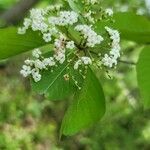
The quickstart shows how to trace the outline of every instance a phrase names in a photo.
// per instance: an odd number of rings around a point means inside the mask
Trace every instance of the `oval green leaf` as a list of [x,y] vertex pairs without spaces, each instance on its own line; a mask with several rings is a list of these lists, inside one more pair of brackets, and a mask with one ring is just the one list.
[[68,135],[73,135],[80,131],[80,130],[90,126],[97,122],[101,119],[105,112],[105,99],[103,91],[101,85],[98,80],[94,73],[93,74],[92,70],[89,70],[86,78],[83,84],[82,90],[77,92],[74,99],[72,103],[69,107],[68,111],[66,113],[62,123],[61,130],[61,134]]
[[0,59],[5,59],[11,56],[12,56],[28,51],[41,46],[45,45],[45,44],[44,40],[43,40],[41,35],[36,32],[31,31],[27,31],[27,33],[23,35],[21,35],[17,34],[17,28],[13,27],[9,27],[9,28],[0,29]]
[[143,16],[139,16],[133,13],[116,13],[114,16],[114,18],[115,22],[113,23],[109,21],[103,21],[105,22],[100,21],[96,23],[95,27],[96,31],[100,32],[101,33],[104,29],[105,26],[111,26],[113,28],[118,29],[121,34],[121,38],[124,39],[137,42],[140,43],[150,43],[150,22],[147,18]]
[[137,71],[137,75],[138,83],[140,91],[141,97],[142,97],[142,101],[144,105],[145,108],[150,108],[150,46],[148,46],[144,48],[141,53],[136,67]]

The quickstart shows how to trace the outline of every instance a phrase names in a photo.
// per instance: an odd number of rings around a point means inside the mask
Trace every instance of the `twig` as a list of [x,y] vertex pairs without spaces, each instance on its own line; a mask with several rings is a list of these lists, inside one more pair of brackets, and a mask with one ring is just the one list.
[[[123,60],[117,60],[121,63],[122,63],[130,65],[136,65],[136,63],[134,62]],[[98,55],[96,52],[92,51],[89,52],[93,54],[95,55]]]
[[97,55],[99,54],[93,51],[88,51],[91,53],[95,55]]
[[5,12],[0,15],[0,19],[5,23],[3,24],[9,25],[16,24],[21,20],[22,20],[24,16],[25,16],[29,9],[30,9],[41,0],[22,0],[19,2],[14,6]]

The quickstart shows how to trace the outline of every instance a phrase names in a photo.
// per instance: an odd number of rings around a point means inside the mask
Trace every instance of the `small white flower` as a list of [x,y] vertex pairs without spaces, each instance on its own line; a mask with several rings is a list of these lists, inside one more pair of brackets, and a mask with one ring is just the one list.
[[44,33],[43,36],[44,41],[46,42],[50,42],[52,40],[51,35],[50,33]]
[[64,48],[65,44],[64,46],[66,38],[63,34],[60,34],[59,39],[55,39],[54,45],[57,50],[62,51],[63,51],[63,50],[65,47]]
[[51,35],[54,35],[58,33],[58,29],[57,31],[56,27],[51,27],[53,28],[49,28],[48,31]]
[[26,19],[25,17],[24,22],[23,24],[26,29],[28,29],[32,22],[31,23],[31,19],[27,18]]
[[97,35],[97,33],[96,32],[92,30],[91,26],[85,25],[77,25],[75,28],[75,30],[79,31],[87,41],[86,45],[89,47],[93,47],[97,44],[102,44],[100,43],[104,40],[102,36],[101,35]]
[[105,13],[109,16],[113,16],[113,10],[111,8],[107,8],[105,11]]
[[41,75],[37,69],[32,69],[32,76],[35,82],[39,82],[40,81],[42,76]]
[[20,74],[24,75],[22,76],[25,77],[26,77],[30,75],[31,73],[31,67],[26,65],[23,65],[22,67],[22,71],[21,69]]
[[34,51],[33,49],[32,55],[33,57],[38,58],[40,57],[42,53],[41,52],[39,49],[35,49]]
[[66,58],[65,53],[60,51],[59,52],[58,51],[56,55],[54,55],[54,58],[61,64],[63,64]]
[[80,59],[74,64],[74,70],[77,70],[79,67],[80,64],[81,66],[82,62]]
[[38,59],[34,61],[35,68],[36,68],[41,70],[45,68],[45,66],[43,62],[40,60]]
[[26,65],[32,66],[34,63],[34,61],[29,59],[28,59],[24,61]]
[[48,25],[46,23],[42,22],[39,20],[35,20],[33,21],[31,26],[33,31],[38,31],[38,30],[42,32],[42,33],[47,31],[48,29]]
[[61,49],[62,45],[62,41],[59,39],[55,39],[55,40],[54,44],[57,49]]
[[105,54],[104,58],[102,60],[103,65],[111,68],[114,66],[112,65],[117,65],[117,60],[112,58],[111,56],[108,56],[108,54]]
[[85,57],[81,57],[81,62],[82,60],[83,64],[88,65],[92,64],[92,62],[91,58],[84,56]]
[[92,16],[92,11],[90,11],[83,16],[88,19],[89,22],[94,23],[95,22],[93,17]]
[[40,75],[42,74],[36,73],[33,75],[33,78],[35,82],[39,82],[40,81],[42,76]]
[[26,32],[26,28],[25,27],[21,27],[19,28],[18,29],[18,34],[25,34]]
[[53,57],[49,57],[51,58],[46,58],[43,60],[43,64],[46,66],[51,66],[49,67],[54,66],[55,66],[56,63],[55,62]]
[[75,61],[74,68],[76,71],[79,67],[79,66],[83,64],[84,65],[91,65],[92,63],[92,62],[91,58],[85,56],[81,57],[76,63]]
[[38,20],[44,20],[44,17],[42,12],[44,11],[41,9],[31,9],[30,12],[30,17],[33,19],[38,19],[36,20],[40,19]]
[[69,41],[68,43],[67,41],[66,48],[69,49],[74,49],[75,48],[75,44],[74,41]]
[[39,74],[39,69],[37,68],[33,68],[31,71],[32,76],[33,75],[38,72]]

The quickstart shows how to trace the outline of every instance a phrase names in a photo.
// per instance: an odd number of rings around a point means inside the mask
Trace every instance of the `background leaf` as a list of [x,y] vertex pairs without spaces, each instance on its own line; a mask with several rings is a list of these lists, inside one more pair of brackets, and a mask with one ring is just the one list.
[[43,40],[41,35],[36,32],[31,31],[27,31],[27,33],[23,35],[21,35],[17,34],[17,28],[12,27],[8,27],[10,28],[0,29],[0,59],[4,59],[9,57],[12,56],[28,51],[41,46],[45,45],[45,44],[44,40]]
[[66,113],[62,123],[61,130],[61,134],[68,135],[72,135],[76,133],[82,129],[91,125],[92,125],[101,119],[105,112],[105,100],[103,91],[101,86],[98,80],[94,74],[91,70],[89,70],[81,91],[77,92],[73,102],[72,103],[69,107],[68,111]]
[[141,95],[142,97],[143,103],[145,107],[146,108],[150,108],[150,46],[146,46],[148,47],[145,47],[142,51],[140,55],[139,60],[136,67],[137,71],[137,77],[140,90]]
[[101,21],[97,23],[95,27],[96,31],[100,32],[101,33],[104,29],[105,26],[111,26],[116,29],[121,33],[121,38],[124,39],[137,42],[140,43],[150,43],[150,22],[147,18],[143,16],[139,16],[133,13],[117,13],[114,15],[114,19],[115,21],[113,25],[112,22],[108,21],[101,22]]

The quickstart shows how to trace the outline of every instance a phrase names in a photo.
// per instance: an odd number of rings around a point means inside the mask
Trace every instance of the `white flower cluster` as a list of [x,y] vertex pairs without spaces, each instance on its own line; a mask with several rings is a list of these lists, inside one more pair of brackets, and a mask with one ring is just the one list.
[[[44,22],[45,20],[44,15],[44,11],[41,9],[32,9],[30,12],[30,18],[25,18],[24,20],[24,24],[23,22],[24,27],[20,28],[19,27],[18,33],[20,34],[24,34],[29,27],[31,26],[32,30],[34,31],[38,31],[38,30],[43,32],[47,31],[48,27],[48,25]],[[20,32],[20,31],[24,31],[25,32]]]
[[42,35],[43,33],[43,39],[46,41],[44,42],[49,42],[53,39],[52,38],[51,39],[52,35],[57,34],[58,31],[57,31],[55,27],[49,28],[49,26],[46,22],[46,19],[44,15],[45,15],[46,11],[45,11],[42,9],[32,9],[30,12],[30,18],[25,18],[24,21],[23,26],[24,24],[24,26],[18,29],[18,34],[25,34],[27,29],[29,29],[31,27],[32,30],[35,31],[41,31]]
[[75,30],[79,31],[79,33],[80,31],[82,35],[83,34],[85,40],[86,38],[86,46],[91,47],[93,47],[97,44],[102,44],[100,43],[104,40],[102,36],[100,35],[96,35],[98,34],[94,31],[93,31],[91,27],[87,25],[77,25],[75,28]]
[[[92,64],[95,65],[103,64],[103,66],[112,67],[117,64],[117,60],[120,56],[120,36],[117,30],[114,30],[108,27],[105,28],[109,35],[112,42],[111,46],[111,50],[109,54],[105,54],[103,58],[99,59],[99,56],[97,56],[97,53],[94,53],[94,46],[99,46],[104,40],[104,38],[93,30],[92,27],[98,19],[94,18],[95,15],[97,15],[95,10],[88,10],[82,14],[87,23],[83,24],[80,21],[79,16],[76,12],[67,10],[61,11],[62,5],[56,5],[50,6],[44,9],[32,9],[30,12],[30,17],[24,19],[23,27],[18,29],[18,34],[25,34],[30,27],[33,31],[40,31],[42,34],[45,42],[53,42],[53,55],[47,58],[43,57],[41,52],[39,49],[35,49],[32,53],[33,59],[29,59],[25,60],[25,65],[22,66],[22,70],[19,72],[25,77],[32,76],[35,82],[40,81],[42,77],[41,72],[42,70],[46,70],[50,69],[52,71],[53,67],[63,64],[65,61],[74,65],[71,67],[78,71],[81,75],[82,69],[86,71],[87,66]],[[72,25],[75,31],[80,33],[81,38],[79,38],[80,41],[73,36],[68,29]],[[113,14],[113,10],[109,8],[101,12],[106,15],[109,19]],[[85,0],[83,1],[86,5],[93,5],[99,2],[98,0]],[[67,31],[63,33],[61,30],[63,28],[65,30]],[[68,80],[68,77],[66,73],[65,79]],[[66,26],[64,28],[59,26]],[[89,22],[92,25],[88,25]],[[94,54],[96,54],[96,56],[93,57]],[[77,69],[82,68],[79,70]],[[54,14],[54,16],[51,15]]]
[[50,24],[57,25],[61,26],[72,25],[78,21],[78,14],[76,12],[72,11],[60,11],[60,13],[58,17],[49,17],[49,19],[48,19]]
[[52,36],[57,34],[58,32],[58,31],[55,26],[56,25],[64,26],[67,25],[72,25],[78,21],[78,14],[73,11],[60,11],[60,15],[57,17],[51,17],[47,18],[46,16],[48,12],[54,9],[57,9],[61,7],[62,6],[57,5],[55,6],[50,6],[45,9],[32,9],[30,12],[30,18],[26,18],[25,17],[23,25],[25,26],[19,28],[18,30],[18,34],[25,34],[28,28],[29,30],[30,26],[32,30],[35,31],[41,31],[42,35],[43,33],[43,38],[45,42],[50,42],[52,40]]
[[92,61],[90,57],[89,57],[84,56],[80,58],[74,65],[74,69],[76,70],[80,67],[79,66],[83,64],[84,65],[91,65],[92,63]]
[[59,38],[60,39],[55,39],[54,46],[55,46],[55,50],[56,54],[55,53],[54,57],[60,64],[63,64],[66,58],[65,53],[65,49],[66,37],[65,36],[61,34]]
[[117,65],[117,60],[120,56],[120,48],[121,50],[120,45],[120,35],[118,31],[116,30],[114,30],[108,27],[105,27],[106,31],[109,33],[110,37],[110,38],[112,41],[111,50],[109,54],[105,54],[104,58],[102,60],[103,65],[111,68],[114,66],[112,65]]
[[34,31],[38,31],[38,30],[42,32],[47,32],[49,29],[45,15],[49,14],[47,13],[55,10],[59,11],[61,9],[62,5],[58,5],[60,4],[56,5],[51,5],[47,7],[44,9],[31,9],[30,14],[30,18],[25,18],[24,21],[23,25],[25,25],[21,28],[19,28],[18,33],[20,34],[24,34],[29,27],[31,26],[32,30]]
[[67,49],[71,49],[71,50],[75,48],[75,46],[74,41],[70,41],[66,42],[66,37],[65,36],[61,34],[59,38],[60,39],[55,39],[54,46],[55,46],[55,50],[56,54],[55,53],[54,58],[61,64],[63,64],[66,59],[65,53],[66,49],[67,47]]
[[36,49],[32,52],[32,56],[35,58],[32,60],[29,59],[25,60],[25,65],[23,65],[22,70],[19,72],[24,76],[22,77],[27,77],[31,75],[33,78],[35,82],[37,82],[41,80],[42,75],[40,73],[41,70],[45,69],[45,70],[49,68],[47,67],[52,67],[56,65],[56,63],[53,57],[45,58],[42,57],[42,54],[40,50],[39,49]]

